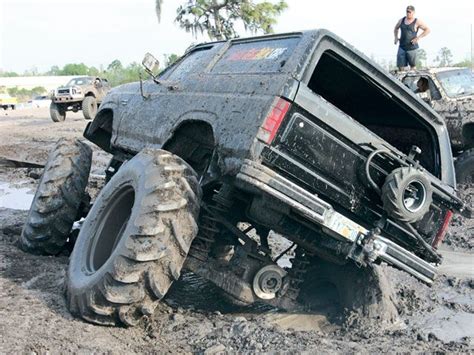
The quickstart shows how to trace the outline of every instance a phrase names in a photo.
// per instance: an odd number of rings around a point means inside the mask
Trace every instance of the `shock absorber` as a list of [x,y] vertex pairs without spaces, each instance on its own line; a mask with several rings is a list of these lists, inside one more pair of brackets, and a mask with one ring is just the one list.
[[286,296],[296,302],[300,291],[300,287],[304,280],[305,273],[307,272],[308,266],[310,264],[309,257],[308,253],[300,247],[295,248],[295,256],[292,261],[292,266],[288,273],[289,278],[290,282],[286,294]]
[[229,212],[232,205],[232,188],[227,185],[223,185],[218,192],[214,194],[209,204],[207,204],[206,208],[201,209],[201,212],[199,220],[199,232],[191,246],[190,255],[202,261],[206,261],[217,236],[221,233],[221,227],[218,219],[214,216],[215,214],[224,215]]

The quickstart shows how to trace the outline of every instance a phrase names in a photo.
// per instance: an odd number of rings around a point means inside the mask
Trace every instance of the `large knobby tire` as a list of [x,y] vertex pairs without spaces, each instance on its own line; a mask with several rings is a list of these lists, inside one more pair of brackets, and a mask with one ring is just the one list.
[[164,297],[172,283],[178,278],[192,242],[198,231],[197,222],[201,197],[201,192],[196,174],[193,169],[180,158],[162,150],[145,149],[123,165],[102,190],[83,224],[71,256],[67,276],[67,291],[68,307],[72,313],[90,322],[103,325],[135,325],[143,315],[151,316],[160,299]]
[[[315,257],[311,259],[310,266],[305,274],[299,297],[299,301],[308,308],[329,308],[333,306],[338,306],[339,310],[347,312],[346,316],[352,318],[345,320],[350,322],[359,319],[366,319],[390,325],[398,319],[397,302],[396,296],[382,268],[376,265],[365,267],[359,267],[351,261],[341,266]],[[354,314],[359,315],[353,320]]]
[[55,122],[62,122],[65,120],[66,116],[66,111],[63,106],[63,105],[55,103],[56,102],[51,102],[50,107],[50,115],[51,119]]
[[470,184],[474,183],[474,149],[471,149],[464,152],[457,158],[455,163],[456,179],[458,184]]
[[91,166],[92,151],[90,147],[78,140],[71,140],[61,139],[49,156],[42,175],[20,238],[20,248],[31,253],[54,255],[59,253],[64,247],[74,222],[77,218],[81,203],[84,197]]
[[383,207],[390,217],[402,222],[413,223],[420,220],[428,211],[432,202],[432,195],[433,191],[429,180],[422,172],[412,167],[402,167],[392,171],[387,177],[382,188],[382,194],[381,198],[383,203]]
[[96,98],[92,96],[89,96],[85,97],[82,103],[82,108],[83,114],[85,119],[90,120],[95,118],[97,111],[98,107]]

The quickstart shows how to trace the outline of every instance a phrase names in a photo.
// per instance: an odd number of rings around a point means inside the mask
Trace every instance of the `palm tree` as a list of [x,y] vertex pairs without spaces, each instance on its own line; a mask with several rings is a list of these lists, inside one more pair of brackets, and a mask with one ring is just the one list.
[[161,20],[162,4],[163,0],[156,0],[155,3],[155,10],[158,20],[159,23]]

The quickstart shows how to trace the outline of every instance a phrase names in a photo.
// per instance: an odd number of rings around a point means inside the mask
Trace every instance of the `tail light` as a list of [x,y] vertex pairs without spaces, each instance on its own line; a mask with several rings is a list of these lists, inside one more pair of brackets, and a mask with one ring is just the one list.
[[290,107],[290,103],[283,98],[277,97],[274,101],[271,108],[269,113],[266,118],[257,135],[257,138],[266,143],[270,144],[273,140],[284,118]]
[[453,212],[449,209],[446,214],[442,225],[433,241],[432,246],[436,249],[439,245],[444,239],[448,228],[450,224],[451,220],[453,216]]

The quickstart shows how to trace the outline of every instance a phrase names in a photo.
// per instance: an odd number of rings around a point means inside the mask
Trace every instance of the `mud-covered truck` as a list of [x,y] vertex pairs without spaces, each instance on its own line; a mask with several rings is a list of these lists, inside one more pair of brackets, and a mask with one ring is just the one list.
[[[91,148],[83,142],[59,142],[48,161],[20,239],[23,249],[38,253],[57,254],[70,238],[72,223],[85,216],[71,255],[66,281],[68,307],[72,313],[93,323],[134,325],[143,315],[150,315],[185,269],[213,282],[229,300],[242,306],[260,302],[288,310],[296,304],[307,277],[323,281],[320,290],[335,287],[334,296],[346,309],[361,303],[369,310],[377,300],[369,297],[378,263],[388,263],[431,285],[442,257],[437,251],[454,212],[463,212],[463,203],[455,194],[455,175],[449,139],[444,121],[405,86],[337,36],[325,30],[307,31],[210,43],[195,46],[158,77],[154,72],[158,62],[148,54],[143,61],[152,79],[113,88],[102,103],[95,119],[88,124],[83,136],[113,156],[106,171],[106,183],[90,209],[84,191],[91,162]],[[276,233],[290,240],[290,247],[277,250],[271,240]],[[292,255],[291,266],[278,263],[288,251]]]
[[59,87],[53,91],[51,96],[50,113],[51,119],[55,122],[61,122],[65,120],[67,111],[77,112],[82,110],[85,119],[89,120],[94,118],[101,103],[106,94],[111,89],[107,79],[96,77],[78,77],[72,79],[64,86]]
[[441,68],[429,68],[431,69],[395,73],[399,79],[444,118],[450,135],[452,148],[455,159],[455,166],[457,182],[463,184],[474,183],[474,75],[471,70],[467,68],[445,67]]

